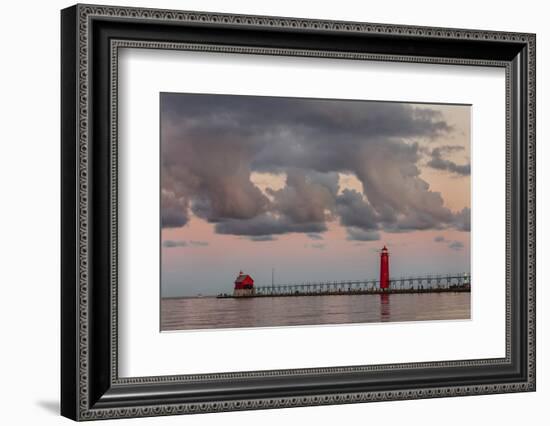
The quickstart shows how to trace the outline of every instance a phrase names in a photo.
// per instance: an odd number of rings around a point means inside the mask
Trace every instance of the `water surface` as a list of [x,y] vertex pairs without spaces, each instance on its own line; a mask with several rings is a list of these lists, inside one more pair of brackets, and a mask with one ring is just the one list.
[[178,330],[256,327],[359,323],[402,321],[445,320],[470,319],[470,293],[454,293],[395,294],[387,295],[338,295],[279,297],[237,298],[218,299],[213,297],[193,298],[171,298],[161,299],[161,331]]

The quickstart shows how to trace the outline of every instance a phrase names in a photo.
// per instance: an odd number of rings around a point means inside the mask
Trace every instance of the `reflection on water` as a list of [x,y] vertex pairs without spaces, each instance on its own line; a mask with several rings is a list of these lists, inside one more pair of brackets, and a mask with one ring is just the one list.
[[390,321],[390,313],[389,294],[381,294],[380,297],[380,321]]
[[219,299],[213,298],[174,298],[161,300],[161,331],[178,330],[224,328],[257,327],[304,325],[359,323],[376,322],[470,319],[470,293],[425,293],[416,294],[348,295],[288,297],[234,298]]

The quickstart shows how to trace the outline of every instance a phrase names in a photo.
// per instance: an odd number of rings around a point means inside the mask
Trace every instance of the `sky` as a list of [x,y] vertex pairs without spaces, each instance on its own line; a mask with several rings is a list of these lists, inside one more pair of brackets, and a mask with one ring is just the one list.
[[470,105],[417,104],[393,102],[200,94],[160,93],[161,198],[161,297],[231,294],[235,277],[242,271],[253,276],[256,285],[270,285],[274,269],[275,284],[375,278],[379,275],[379,251],[385,244],[390,252],[390,277],[439,273],[470,272]]

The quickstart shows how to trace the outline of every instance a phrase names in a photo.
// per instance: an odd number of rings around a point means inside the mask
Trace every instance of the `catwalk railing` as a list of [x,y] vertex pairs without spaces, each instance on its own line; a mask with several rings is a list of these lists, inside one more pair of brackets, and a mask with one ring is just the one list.
[[380,281],[375,279],[316,282],[297,283],[291,284],[281,284],[265,286],[255,286],[254,296],[302,295],[343,294],[351,294],[406,293],[412,293],[454,291],[470,291],[471,279],[470,273],[461,273],[459,274],[436,274],[395,278],[391,278],[389,284],[389,288],[385,289],[380,289]]

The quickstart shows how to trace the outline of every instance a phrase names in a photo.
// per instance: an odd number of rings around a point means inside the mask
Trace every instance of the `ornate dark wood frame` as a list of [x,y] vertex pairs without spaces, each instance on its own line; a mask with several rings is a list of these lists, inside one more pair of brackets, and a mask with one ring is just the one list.
[[[284,407],[526,391],[535,391],[535,35],[528,34],[346,22],[83,5],[77,5],[61,11],[62,42],[62,271],[61,414],[72,419],[81,420]],[[242,54],[291,55],[349,59],[492,66],[506,69],[506,198],[506,354],[504,358],[384,365],[344,366],[310,369],[152,377],[118,378],[117,362],[117,79],[118,49],[123,47],[233,52]]]

